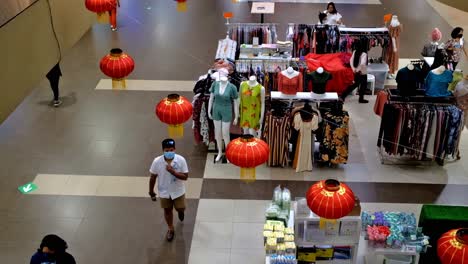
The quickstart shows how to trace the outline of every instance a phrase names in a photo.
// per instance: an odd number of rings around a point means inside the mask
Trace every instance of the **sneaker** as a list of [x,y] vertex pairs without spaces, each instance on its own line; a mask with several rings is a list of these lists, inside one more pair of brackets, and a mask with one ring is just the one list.
[[53,103],[54,108],[55,107],[59,107],[62,103],[62,101],[60,100],[54,100]]
[[369,103],[369,101],[364,99],[360,99],[359,102],[360,103],[365,103],[363,104],[368,103]]
[[166,239],[169,243],[170,242],[174,239],[175,234],[173,230],[168,230],[167,234],[166,235]]
[[111,26],[111,30],[115,32],[115,31],[118,29]]
[[185,218],[184,212],[178,212],[178,217],[181,222],[185,221],[184,220],[184,216]]

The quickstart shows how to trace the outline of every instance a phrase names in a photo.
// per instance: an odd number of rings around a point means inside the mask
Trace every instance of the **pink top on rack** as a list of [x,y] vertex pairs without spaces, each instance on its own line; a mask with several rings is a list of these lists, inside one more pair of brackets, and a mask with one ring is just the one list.
[[278,73],[278,90],[284,94],[294,95],[298,92],[302,92],[303,90],[303,76],[301,72],[296,76],[291,78],[289,78],[281,73]]

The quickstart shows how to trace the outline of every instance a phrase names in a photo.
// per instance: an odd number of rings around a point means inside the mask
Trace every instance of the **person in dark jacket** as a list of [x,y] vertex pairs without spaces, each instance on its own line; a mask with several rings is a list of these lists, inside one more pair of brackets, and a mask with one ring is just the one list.
[[76,264],[74,257],[70,254],[66,252],[67,247],[68,248],[67,244],[63,239],[58,236],[53,234],[49,234],[43,238],[39,248],[35,254],[31,257],[30,264]]
[[46,76],[50,83],[51,88],[53,92],[54,96],[52,103],[54,107],[59,107],[62,103],[62,102],[59,98],[59,80],[62,75],[62,73],[58,62],[46,75]]

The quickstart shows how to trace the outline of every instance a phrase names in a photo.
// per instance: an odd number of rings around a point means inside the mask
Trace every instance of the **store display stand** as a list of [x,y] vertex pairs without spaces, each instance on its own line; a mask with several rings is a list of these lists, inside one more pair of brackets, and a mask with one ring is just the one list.
[[278,100],[286,100],[290,102],[290,103],[295,100],[306,100],[314,102],[329,101],[337,101],[338,99],[338,94],[335,92],[329,92],[322,94],[317,94],[310,92],[298,92],[294,95],[290,95],[284,94],[281,92],[276,91],[272,91],[271,94],[271,99]]
[[[287,227],[293,228],[294,227],[295,219],[295,215],[293,210],[290,210],[290,214]],[[265,264],[270,264],[270,256],[266,255],[268,256],[265,256]]]
[[[402,246],[404,247],[400,249],[384,248],[379,248],[367,247],[367,253],[364,258],[366,264],[383,263],[383,259],[385,255],[390,256],[388,255],[396,256],[394,255],[405,256],[411,256],[411,264],[415,264],[419,263],[419,253],[417,253],[415,248],[407,246]],[[405,262],[400,262],[403,263]]]
[[331,246],[343,246],[350,247],[352,258],[348,260],[339,259],[327,260],[316,260],[316,264],[357,264],[358,251],[361,233],[361,219],[360,215],[354,216],[347,216],[336,220],[338,225],[354,226],[356,228],[346,235],[342,235],[340,230],[335,230],[336,234],[332,235],[320,235],[309,239],[308,235],[308,226],[312,225],[314,226],[318,226],[320,222],[320,217],[311,212],[310,210],[308,214],[300,214],[297,210],[297,203],[293,203],[293,207],[295,212],[294,220],[295,232],[295,241],[297,247],[311,247],[328,245]]

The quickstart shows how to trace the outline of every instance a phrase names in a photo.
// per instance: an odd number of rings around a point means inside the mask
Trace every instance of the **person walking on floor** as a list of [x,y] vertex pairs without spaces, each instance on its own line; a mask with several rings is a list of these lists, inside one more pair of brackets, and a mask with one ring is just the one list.
[[163,155],[156,157],[152,163],[150,170],[149,193],[152,200],[156,202],[156,194],[153,189],[158,178],[158,188],[157,186],[161,206],[164,210],[164,214],[165,220],[168,226],[168,230],[166,236],[167,241],[172,241],[175,235],[173,221],[173,208],[178,212],[178,217],[180,221],[184,221],[185,201],[185,182],[188,178],[188,167],[185,158],[175,153],[175,141],[172,139],[166,139],[162,141]]
[[62,102],[59,98],[59,81],[62,74],[59,64],[58,62],[46,75],[46,76],[50,83],[51,88],[53,92],[54,98],[51,104],[55,107],[59,107],[62,103]]
[[359,97],[359,103],[368,103],[368,100],[364,100],[364,95],[367,89],[367,67],[368,59],[365,48],[359,40],[354,43],[354,50],[351,57],[350,62],[351,67],[354,73],[354,83],[345,90],[340,97],[343,102],[345,99],[352,91],[358,87]]
[[39,248],[35,254],[31,257],[30,264],[76,264],[74,257],[66,251],[68,247],[66,242],[58,236],[53,234],[49,234],[43,238]]

